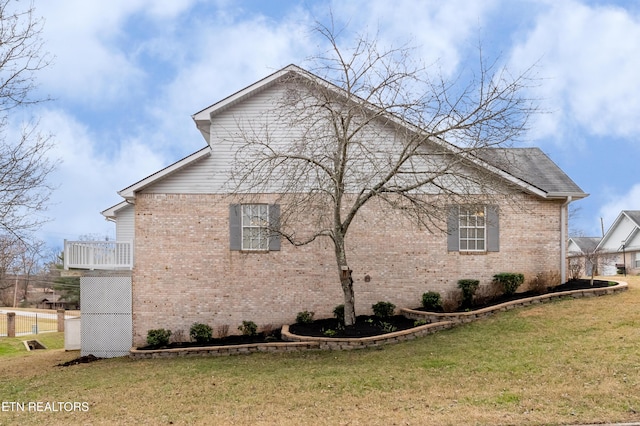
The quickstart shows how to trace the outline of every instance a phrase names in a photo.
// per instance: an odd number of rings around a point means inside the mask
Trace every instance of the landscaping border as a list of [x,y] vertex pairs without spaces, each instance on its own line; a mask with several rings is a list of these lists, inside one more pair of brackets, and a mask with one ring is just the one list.
[[507,302],[489,307],[471,311],[464,312],[442,313],[430,312],[404,308],[399,309],[401,314],[410,319],[427,321],[427,323],[436,323],[444,321],[450,321],[456,324],[471,322],[479,319],[488,317],[496,313],[530,305],[548,302],[568,297],[576,298],[593,297],[613,294],[628,290],[628,285],[626,282],[610,280],[619,284],[607,287],[600,287],[551,293],[541,295]]
[[380,335],[361,338],[338,338],[305,336],[290,334],[288,325],[282,326],[281,335],[284,342],[262,343],[236,345],[214,346],[146,350],[131,348],[129,356],[135,359],[150,359],[148,358],[227,356],[260,352],[277,353],[311,350],[348,350],[366,348],[397,343],[410,340],[450,328],[462,323],[467,323],[491,316],[496,313],[530,305],[548,302],[567,297],[578,298],[599,296],[613,294],[628,290],[628,283],[617,280],[618,284],[614,286],[558,292],[508,302],[474,311],[451,313],[437,313],[401,308],[400,313],[408,318],[427,321],[429,323],[413,328]]

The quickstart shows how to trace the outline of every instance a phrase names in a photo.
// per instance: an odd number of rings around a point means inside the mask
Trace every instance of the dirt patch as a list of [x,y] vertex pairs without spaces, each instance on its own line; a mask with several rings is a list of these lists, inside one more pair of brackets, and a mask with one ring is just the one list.
[[97,357],[91,354],[90,355],[82,356],[69,361],[63,363],[57,364],[57,366],[66,367],[81,364],[94,362],[102,359],[104,358]]

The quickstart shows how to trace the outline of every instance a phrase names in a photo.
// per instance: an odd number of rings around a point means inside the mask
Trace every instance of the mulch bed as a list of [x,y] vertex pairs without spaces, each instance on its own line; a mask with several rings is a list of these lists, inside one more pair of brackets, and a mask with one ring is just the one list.
[[[401,315],[397,315],[383,319],[373,316],[360,315],[356,319],[356,323],[352,326],[344,327],[334,318],[321,319],[305,324],[298,323],[290,325],[289,329],[291,333],[299,335],[318,337],[349,338],[357,338],[374,336],[407,329],[415,327],[415,321]],[[184,342],[177,342],[164,346],[145,346],[137,349],[142,350],[149,350],[211,346],[218,346],[278,342],[282,341],[279,329],[269,334],[260,333],[253,336],[232,335],[222,338],[211,339],[208,343]],[[609,281],[595,280],[592,287],[589,280],[574,280],[548,290],[548,292],[557,292],[609,286]],[[473,310],[506,302],[539,295],[539,292],[525,292],[507,296],[501,296],[481,305],[473,306]]]
[[137,348],[139,350],[156,350],[161,349],[184,348],[212,346],[221,346],[236,345],[260,343],[281,342],[280,330],[275,330],[269,334],[261,333],[252,336],[242,335],[232,335],[222,338],[214,338],[204,343],[200,342],[174,342],[164,346],[151,345]]
[[[373,336],[384,334],[394,331],[406,330],[415,326],[414,320],[405,317],[401,315],[396,315],[382,319],[374,316],[363,316],[357,316],[355,325],[345,327],[339,323],[337,319],[333,318],[323,319],[304,324],[298,323],[294,324],[289,327],[290,332],[294,334],[301,335],[319,337],[348,338],[357,338]],[[329,335],[327,335],[327,330],[332,330]]]

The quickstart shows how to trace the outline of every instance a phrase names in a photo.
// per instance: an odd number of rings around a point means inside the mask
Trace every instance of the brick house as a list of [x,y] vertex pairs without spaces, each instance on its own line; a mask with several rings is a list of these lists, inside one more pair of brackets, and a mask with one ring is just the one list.
[[[226,188],[228,164],[234,161],[233,125],[240,120],[256,122],[265,118],[264,110],[272,107],[275,98],[287,93],[283,81],[293,73],[309,79],[309,73],[290,65],[192,116],[206,141],[207,146],[119,192],[125,201],[104,211],[102,215],[116,223],[116,240],[91,249],[86,242],[65,242],[66,267],[98,269],[104,271],[118,269],[131,270],[132,345],[143,345],[148,329],[165,328],[188,335],[190,324],[201,322],[235,331],[243,320],[252,320],[262,327],[292,323],[298,311],[314,311],[317,318],[330,316],[335,306],[343,302],[332,242],[321,238],[300,247],[269,231],[278,220],[281,199],[277,193],[254,194],[252,201],[229,195]],[[486,285],[497,272],[522,272],[529,280],[539,273],[553,271],[566,276],[567,204],[588,196],[538,148],[488,150],[473,160],[475,166],[493,173],[497,195],[484,203],[462,206],[440,200],[448,208],[437,226],[444,231],[435,233],[413,223],[398,211],[387,211],[377,201],[366,204],[350,228],[347,242],[353,275],[357,314],[369,313],[373,302],[389,301],[400,307],[418,307],[422,293],[431,290],[445,294],[455,289],[458,279],[476,278]],[[495,162],[495,158],[509,157],[509,163]],[[85,253],[84,261],[73,253]]]

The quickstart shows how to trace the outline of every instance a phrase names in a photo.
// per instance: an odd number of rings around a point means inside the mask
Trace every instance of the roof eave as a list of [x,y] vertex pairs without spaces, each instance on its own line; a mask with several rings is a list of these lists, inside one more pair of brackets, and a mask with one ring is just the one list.
[[576,200],[583,199],[589,196],[591,194],[580,192],[550,192],[546,194],[544,198],[548,199],[552,199],[565,200],[569,198],[575,201]]
[[147,187],[164,178],[201,159],[211,155],[211,150],[210,145],[182,159],[159,171],[118,192],[118,194],[128,201],[134,201],[135,197],[135,193],[140,191]]

